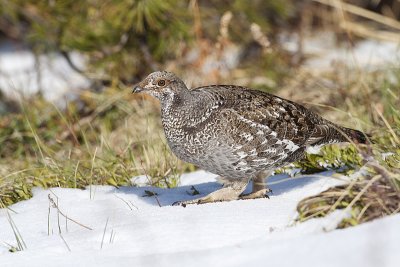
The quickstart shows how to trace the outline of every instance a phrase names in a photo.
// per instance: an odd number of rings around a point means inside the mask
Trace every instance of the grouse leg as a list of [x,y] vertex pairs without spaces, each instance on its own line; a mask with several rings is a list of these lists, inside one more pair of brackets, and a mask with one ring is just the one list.
[[272,173],[272,171],[262,171],[257,174],[253,179],[252,192],[249,194],[244,194],[240,195],[240,199],[246,200],[247,199],[265,198],[269,198],[268,193],[270,193],[273,191],[267,187],[266,188],[265,178],[270,176]]
[[222,188],[209,194],[206,196],[201,198],[185,201],[177,201],[171,205],[180,205],[184,207],[190,204],[201,204],[217,202],[236,200],[239,199],[240,194],[244,191],[250,179],[228,180],[224,179],[224,184]]

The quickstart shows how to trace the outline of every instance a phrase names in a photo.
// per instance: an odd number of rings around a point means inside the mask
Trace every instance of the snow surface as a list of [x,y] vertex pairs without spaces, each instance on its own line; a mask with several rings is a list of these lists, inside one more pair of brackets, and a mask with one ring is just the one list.
[[[43,92],[44,96],[50,100],[56,101],[62,96],[74,90],[78,91],[83,88],[87,88],[90,84],[89,80],[72,69],[61,55],[56,53],[41,55],[36,58],[33,52],[20,44],[10,41],[2,41],[0,44],[0,89],[7,95],[14,98],[18,98],[22,96],[28,96],[39,91]],[[83,68],[85,61],[81,55],[77,53],[70,53],[71,59],[78,68]]]
[[[354,69],[362,68],[366,70],[375,70],[380,68],[387,69],[391,67],[399,67],[400,57],[400,46],[398,42],[382,41],[367,39],[356,42],[352,48],[348,43],[338,43],[335,33],[327,31],[311,35],[302,38],[303,43],[302,47],[303,51],[308,57],[303,66],[314,71],[329,71],[340,66],[345,65],[347,68]],[[295,54],[298,49],[299,37],[295,34],[282,34],[279,38],[282,46],[287,50]]]
[[[331,177],[333,173],[295,178],[279,175],[270,178],[267,183],[274,192],[269,199],[246,200],[182,207],[170,206],[174,201],[194,198],[207,194],[219,188],[215,175],[199,171],[183,175],[181,186],[173,189],[163,189],[151,187],[127,187],[93,186],[85,190],[54,188],[50,190],[35,189],[33,198],[11,206],[10,210],[0,209],[0,244],[17,244],[7,216],[8,212],[26,243],[27,249],[21,252],[9,253],[6,245],[0,247],[0,266],[246,266],[265,265],[274,266],[398,266],[400,255],[398,251],[400,214],[348,229],[332,231],[340,220],[348,214],[338,211],[323,219],[314,219],[301,224],[293,222],[297,215],[296,206],[301,199],[320,192],[345,181]],[[94,230],[89,230],[60,216],[59,223],[56,209],[49,206],[48,194],[58,203],[60,210],[70,218]],[[189,195],[192,184],[202,194],[195,196]],[[146,190],[158,193],[157,197],[143,197]]]

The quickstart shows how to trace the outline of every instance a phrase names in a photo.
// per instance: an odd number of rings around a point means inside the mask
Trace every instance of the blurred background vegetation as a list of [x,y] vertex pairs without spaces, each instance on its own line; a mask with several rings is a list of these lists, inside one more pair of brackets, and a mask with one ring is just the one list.
[[0,12],[0,30],[8,37],[24,42],[33,48],[35,52],[40,53],[54,51],[60,52],[67,56],[72,51],[78,51],[86,56],[89,60],[88,68],[84,71],[90,73],[100,73],[102,77],[108,81],[135,81],[151,71],[160,67],[168,60],[175,59],[202,39],[218,42],[220,19],[226,10],[232,12],[236,23],[231,23],[233,39],[246,44],[252,40],[249,31],[251,23],[255,22],[260,24],[266,32],[272,33],[275,26],[280,23],[284,23],[291,13],[292,5],[289,1],[252,1],[248,3],[241,1],[169,1],[147,0],[139,1],[131,0],[109,1],[74,1],[70,0],[50,1],[21,0],[19,1],[1,1]]
[[[400,2],[395,0],[331,0],[272,0],[268,1],[212,0],[169,1],[153,0],[0,0],[0,43],[9,40],[36,55],[57,55],[62,57],[72,70],[86,78],[90,82],[88,87],[78,91],[61,104],[46,100],[41,90],[30,96],[24,95],[17,99],[1,94],[0,131],[0,199],[6,206],[31,196],[32,186],[50,187],[55,186],[81,188],[95,184],[124,185],[136,185],[133,176],[145,174],[150,185],[171,187],[177,186],[181,172],[195,170],[194,166],[181,162],[172,155],[166,145],[160,124],[157,103],[153,100],[130,95],[130,86],[154,70],[167,69],[183,77],[189,86],[217,83],[233,83],[271,92],[305,104],[327,117],[345,125],[360,128],[373,134],[376,144],[371,148],[327,148],[322,157],[309,157],[298,165],[308,172],[347,166],[346,171],[364,166],[366,157],[372,157],[391,175],[385,174],[391,191],[398,196],[400,157],[400,115],[399,64],[367,70],[361,67],[351,68],[338,64],[326,71],[303,67],[310,57],[305,46],[307,38],[329,32],[338,46],[355,47],[358,41],[369,39],[400,44]],[[314,203],[306,202],[306,206],[300,208],[306,218],[322,212]],[[363,183],[381,171],[377,168],[371,168]],[[85,64],[76,64],[72,56],[74,52],[84,59]],[[386,214],[396,211],[398,205],[386,206]],[[357,202],[361,211],[365,204]],[[361,192],[364,186],[355,187]],[[389,153],[384,159],[381,153]]]

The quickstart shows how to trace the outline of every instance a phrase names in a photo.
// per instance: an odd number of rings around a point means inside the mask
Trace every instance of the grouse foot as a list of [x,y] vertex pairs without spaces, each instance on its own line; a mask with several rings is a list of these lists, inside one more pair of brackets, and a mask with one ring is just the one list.
[[203,204],[208,203],[228,201],[235,200],[239,199],[240,194],[244,191],[249,181],[247,178],[243,180],[231,180],[224,184],[223,188],[213,192],[204,197],[196,199],[185,201],[178,201],[171,204],[174,206],[181,206],[185,207],[190,204]]
[[247,194],[243,194],[239,196],[239,199],[246,200],[250,199],[265,198],[269,198],[268,193],[271,193],[272,191],[272,190],[268,188],[265,188],[258,191]]
[[259,172],[253,180],[252,188],[252,192],[248,194],[242,194],[238,197],[243,200],[250,199],[265,198],[269,198],[268,193],[272,193],[272,190],[267,187],[266,188],[265,177],[269,177],[271,175],[272,171],[268,170],[264,170],[264,171]]

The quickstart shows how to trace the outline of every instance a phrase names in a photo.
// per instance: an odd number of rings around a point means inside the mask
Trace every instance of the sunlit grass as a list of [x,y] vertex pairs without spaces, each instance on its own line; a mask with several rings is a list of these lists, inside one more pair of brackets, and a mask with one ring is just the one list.
[[[372,135],[372,144],[365,146],[351,146],[341,147],[329,146],[323,149],[321,155],[308,155],[305,160],[299,162],[297,166],[306,171],[324,170],[326,167],[337,168],[346,173],[362,168],[360,174],[347,185],[337,186],[319,194],[305,199],[298,204],[299,220],[302,221],[316,217],[324,216],[337,209],[344,209],[349,212],[350,217],[342,221],[339,227],[345,227],[355,225],[381,217],[400,212],[400,109],[400,86],[400,82],[398,74],[400,70],[392,70],[388,72],[374,72],[369,77],[363,74],[362,86],[366,90],[361,90],[353,97],[346,95],[340,96],[344,99],[335,107],[350,110],[357,115]],[[359,82],[349,83],[348,92],[354,92],[354,86],[360,86]],[[332,96],[332,100],[339,96]]]
[[5,125],[0,131],[1,144],[0,153],[5,163],[0,181],[0,198],[7,205],[31,197],[31,187],[38,186],[46,188],[53,187],[83,188],[90,185],[132,186],[131,177],[146,173],[149,178],[149,185],[172,187],[177,185],[180,174],[186,170],[193,170],[193,166],[179,161],[167,148],[161,128],[157,106],[152,103],[133,98],[128,92],[110,88],[102,94],[88,93],[83,93],[78,100],[69,103],[65,109],[61,109],[41,98],[34,98],[22,101],[20,113],[4,115],[2,118]]

